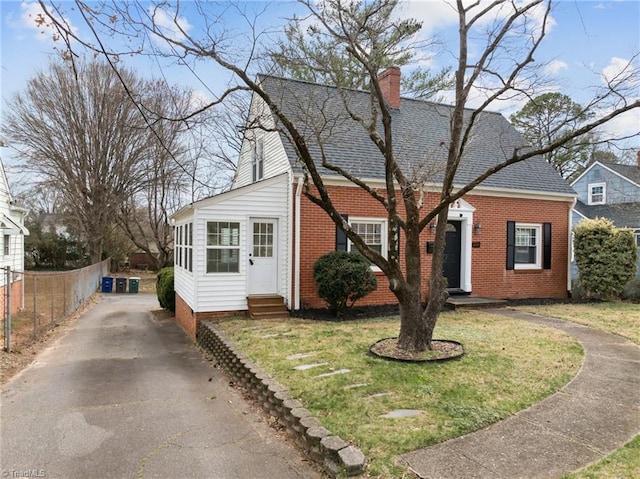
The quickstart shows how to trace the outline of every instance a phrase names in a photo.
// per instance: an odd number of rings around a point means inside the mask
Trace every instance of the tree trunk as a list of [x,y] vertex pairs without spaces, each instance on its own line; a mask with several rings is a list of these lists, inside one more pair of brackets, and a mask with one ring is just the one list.
[[399,301],[401,321],[397,347],[412,352],[421,352],[430,347],[426,332],[425,324],[422,317],[422,281],[421,266],[420,233],[419,229],[408,227],[406,231],[405,257],[406,279],[395,293]]
[[420,352],[431,348],[431,343],[436,322],[448,296],[446,289],[446,281],[443,275],[444,254],[448,213],[448,208],[444,208],[439,214],[435,237],[435,248],[432,258],[432,266],[430,276],[429,296],[427,306],[423,309],[422,293],[420,232],[407,227],[406,234],[405,258],[406,264],[406,281],[402,281],[400,286],[394,292],[399,301],[401,321],[398,347],[409,352]]
[[422,319],[425,326],[425,330],[426,340],[430,349],[436,323],[448,297],[446,280],[443,275],[446,233],[448,214],[448,208],[444,208],[439,214],[435,237],[435,246],[432,258],[432,264],[430,276],[429,295],[427,305],[422,315]]

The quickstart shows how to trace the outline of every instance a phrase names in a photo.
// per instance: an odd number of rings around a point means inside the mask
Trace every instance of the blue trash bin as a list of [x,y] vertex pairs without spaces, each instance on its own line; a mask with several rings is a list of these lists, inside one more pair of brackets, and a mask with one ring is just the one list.
[[103,277],[102,280],[102,287],[101,291],[104,293],[111,293],[113,288],[113,277]]

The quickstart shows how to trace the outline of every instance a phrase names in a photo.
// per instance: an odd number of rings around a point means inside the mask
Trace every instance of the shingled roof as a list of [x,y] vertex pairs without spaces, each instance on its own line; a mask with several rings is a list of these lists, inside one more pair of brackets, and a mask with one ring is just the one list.
[[621,175],[627,178],[635,183],[640,184],[640,166],[636,165],[616,164],[618,163],[603,162],[603,164],[612,170]]
[[593,219],[598,217],[610,219],[616,227],[633,228],[640,228],[640,203],[625,203],[606,205],[587,205],[581,201],[577,201],[574,209],[584,216]]
[[[263,75],[260,79],[264,89],[287,116],[300,126],[314,157],[320,163],[321,147],[330,162],[363,179],[384,179],[384,159],[362,126],[352,119],[344,106],[346,101],[351,111],[370,119],[371,97],[368,92],[352,90],[339,90],[334,87]],[[449,141],[449,121],[454,107],[438,103],[402,98],[399,109],[392,109],[393,138],[395,155],[405,174],[425,179],[428,183],[438,183],[441,179]],[[455,178],[457,186],[467,184],[489,168],[509,158],[515,149],[526,144],[520,135],[500,113],[482,112],[479,117]],[[536,157],[507,167],[484,181],[480,186],[500,189],[532,191],[555,194],[575,195],[574,191],[542,157]],[[294,171],[303,171],[294,148],[287,138],[283,136],[282,141]],[[323,175],[337,175],[332,171],[321,168]]]

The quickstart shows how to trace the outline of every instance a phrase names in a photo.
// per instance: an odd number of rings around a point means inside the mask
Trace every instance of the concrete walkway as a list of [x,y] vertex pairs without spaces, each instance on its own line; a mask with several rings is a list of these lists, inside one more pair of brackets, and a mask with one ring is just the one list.
[[563,330],[577,338],[585,349],[584,363],[574,379],[557,393],[537,404],[495,425],[455,439],[401,456],[400,462],[406,465],[421,478],[436,479],[466,479],[557,478],[600,459],[627,442],[640,432],[640,347],[625,339],[615,335],[565,321],[502,309],[486,311],[529,321]]
[[318,472],[303,459],[299,450],[279,436],[228,383],[227,377],[202,355],[172,319],[156,320],[148,311],[158,308],[155,295],[103,295],[99,303],[80,317],[67,332],[40,354],[33,364],[6,384],[1,398],[0,477],[95,478],[139,479],[160,478],[246,479],[251,478],[320,478]]

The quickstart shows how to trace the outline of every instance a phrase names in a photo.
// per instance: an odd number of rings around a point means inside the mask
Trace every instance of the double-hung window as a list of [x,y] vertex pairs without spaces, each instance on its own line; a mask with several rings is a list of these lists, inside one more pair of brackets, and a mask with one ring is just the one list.
[[594,205],[605,204],[606,200],[606,183],[593,183],[588,185],[588,205]]
[[10,255],[10,235],[4,235],[3,240],[4,255],[6,256]]
[[235,273],[239,272],[239,264],[240,226],[238,222],[229,222],[222,221],[218,222],[207,222],[206,257],[206,273]]
[[[353,230],[363,239],[367,246],[386,257],[387,253],[387,233],[386,220],[382,219],[368,218],[355,218],[351,217],[348,221]],[[347,251],[357,251],[356,247],[351,241],[347,241]],[[378,270],[377,266],[373,265],[371,269]]]
[[252,152],[252,181],[255,182],[263,178],[264,174],[264,143],[262,138],[259,138],[254,141]]
[[515,269],[541,268],[541,258],[542,254],[541,247],[542,243],[541,238],[541,225],[525,224],[516,224],[515,233]]

